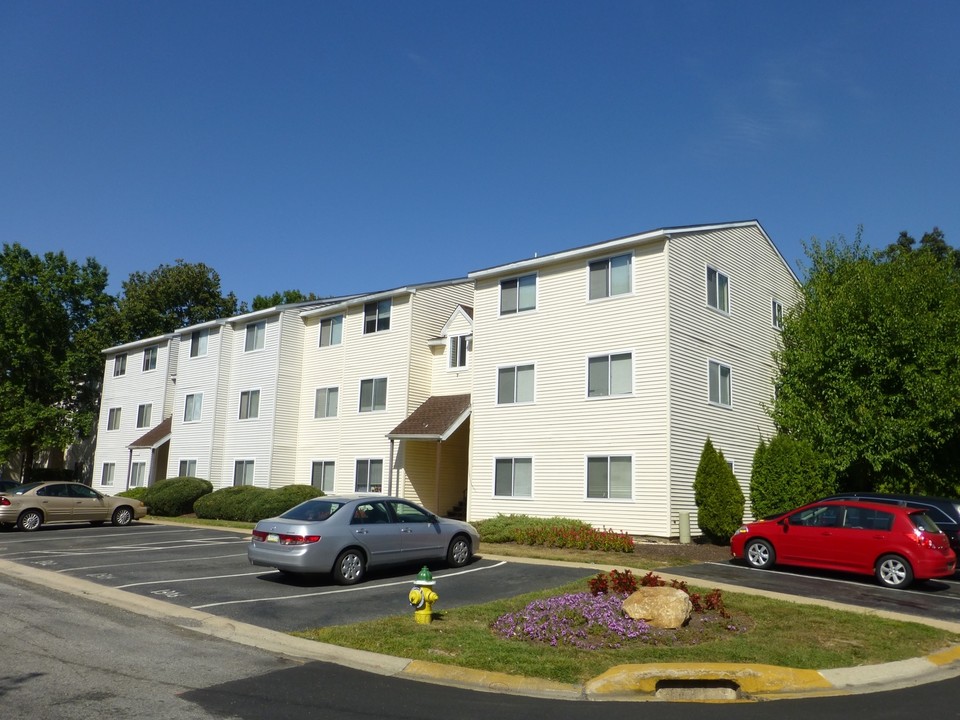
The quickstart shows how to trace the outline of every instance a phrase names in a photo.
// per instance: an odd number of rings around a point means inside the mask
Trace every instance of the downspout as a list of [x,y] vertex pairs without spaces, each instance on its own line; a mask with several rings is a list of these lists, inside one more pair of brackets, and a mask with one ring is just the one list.
[[387,494],[392,497],[393,493],[394,465],[394,439],[390,438],[389,460],[388,473],[388,489]]

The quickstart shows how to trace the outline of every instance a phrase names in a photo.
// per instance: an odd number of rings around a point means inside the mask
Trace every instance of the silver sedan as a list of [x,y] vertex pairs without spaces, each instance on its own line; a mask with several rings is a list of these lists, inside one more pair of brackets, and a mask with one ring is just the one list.
[[325,496],[305,501],[279,516],[260,521],[255,527],[248,549],[248,559],[253,565],[271,567],[289,574],[331,574],[337,583],[346,585],[361,582],[369,568],[389,565],[435,561],[446,561],[451,567],[461,567],[470,561],[479,544],[479,535],[473,526],[465,522],[440,517],[405,499],[378,495],[360,496]]

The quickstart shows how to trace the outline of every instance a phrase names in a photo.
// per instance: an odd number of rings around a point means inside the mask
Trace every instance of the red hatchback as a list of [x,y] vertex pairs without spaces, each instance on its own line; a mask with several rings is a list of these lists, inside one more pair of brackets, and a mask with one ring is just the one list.
[[781,564],[873,575],[881,585],[892,588],[904,588],[914,581],[951,576],[955,570],[956,558],[945,535],[922,509],[852,500],[835,500],[812,503],[774,518],[742,525],[731,539],[731,554],[755,568],[762,569]]

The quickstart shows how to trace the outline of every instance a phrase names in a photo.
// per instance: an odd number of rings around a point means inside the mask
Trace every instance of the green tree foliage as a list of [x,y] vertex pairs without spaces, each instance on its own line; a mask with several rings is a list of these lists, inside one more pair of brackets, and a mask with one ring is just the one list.
[[19,452],[25,479],[29,481],[37,452],[46,447],[63,447],[90,432],[96,416],[103,367],[100,351],[114,340],[107,329],[115,311],[113,298],[105,292],[108,280],[108,271],[91,258],[83,264],[68,260],[62,252],[36,256],[19,244],[4,244],[0,259],[0,458]]
[[753,516],[759,518],[784,512],[833,493],[834,485],[828,475],[824,464],[809,444],[797,440],[787,435],[779,434],[767,444],[762,439],[754,455],[750,487],[750,497]]
[[698,509],[698,525],[702,533],[712,542],[719,544],[727,543],[742,522],[745,504],[745,498],[738,482],[722,453],[716,450],[708,437],[702,451],[694,482],[695,503]]
[[269,296],[265,296],[259,295],[255,296],[252,302],[252,311],[262,310],[282,305],[292,304],[310,301],[319,299],[318,296],[311,292],[305,296],[300,290],[288,290],[281,292],[276,292]]
[[858,239],[851,243],[841,240],[807,245],[809,267],[804,283],[802,304],[785,319],[782,350],[777,354],[779,380],[772,415],[779,430],[811,445],[823,459],[839,490],[876,490],[957,496],[960,492],[960,271],[957,252],[946,246],[940,230],[925,235],[918,249],[906,233],[883,252],[869,252]]
[[219,273],[202,263],[187,263],[178,258],[175,265],[162,265],[149,273],[139,272],[132,273],[122,286],[123,292],[118,304],[120,325],[118,333],[121,342],[128,342],[170,333],[181,328],[215,319],[229,317],[243,310],[233,292],[222,296]]

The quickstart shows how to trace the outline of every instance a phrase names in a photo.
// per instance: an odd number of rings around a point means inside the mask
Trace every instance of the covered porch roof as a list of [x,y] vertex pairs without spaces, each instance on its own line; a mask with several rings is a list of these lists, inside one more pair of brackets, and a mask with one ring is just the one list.
[[394,429],[385,436],[392,440],[446,441],[471,414],[471,394],[460,394],[445,396],[432,396],[425,401]]

